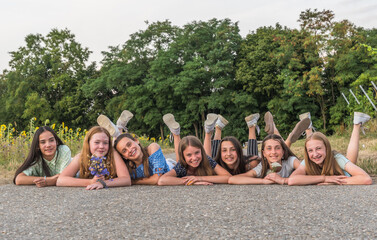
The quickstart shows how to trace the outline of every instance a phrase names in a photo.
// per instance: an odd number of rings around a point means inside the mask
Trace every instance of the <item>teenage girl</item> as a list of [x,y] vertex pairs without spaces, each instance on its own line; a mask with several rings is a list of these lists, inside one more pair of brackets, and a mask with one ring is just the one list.
[[[300,162],[293,152],[289,148],[286,143],[280,135],[273,121],[271,113],[267,112],[264,117],[266,124],[265,130],[269,133],[262,142],[261,150],[262,160],[255,168],[243,174],[231,177],[229,180],[230,184],[282,184],[288,184],[288,178],[294,170],[298,168],[300,164]],[[295,142],[302,133],[310,125],[310,120],[304,119],[297,124],[288,138],[288,142],[291,143]],[[274,167],[275,164],[279,167]]]
[[[125,164],[118,153],[113,148],[110,134],[107,130],[99,126],[95,126],[90,129],[86,135],[83,143],[83,147],[80,153],[76,155],[71,163],[63,171],[60,175],[57,181],[57,186],[82,186],[89,190],[121,186],[127,186],[131,185],[131,182],[128,170]],[[90,169],[89,171],[90,163],[92,157],[103,158],[103,162],[110,174],[103,176],[92,176]],[[78,178],[74,177],[78,174]]]
[[[258,130],[257,122],[259,118],[259,113],[249,115],[245,119],[249,129],[249,135],[247,152],[247,156],[244,156],[242,146],[238,139],[232,136],[228,136],[221,139],[221,135],[222,129],[229,123],[226,119],[220,115],[211,113],[207,115],[207,119],[205,122],[205,128],[204,149],[206,150],[206,154],[210,156],[221,166],[233,175],[244,173],[256,167],[260,160],[258,157],[258,152],[256,136],[256,127]],[[213,141],[210,139],[215,128],[215,135]]]
[[347,151],[346,157],[336,151],[332,151],[330,143],[326,136],[320,132],[316,132],[307,137],[305,144],[305,159],[296,171],[294,171],[288,181],[289,185],[300,185],[319,184],[323,185],[332,184],[361,184],[365,185],[373,183],[370,177],[366,172],[356,165],[358,155],[360,130],[365,123],[370,120],[370,116],[366,114],[358,112],[354,113],[353,129]]
[[122,157],[126,164],[128,169],[131,174],[132,184],[141,184],[156,185],[161,175],[169,171],[173,167],[171,166],[170,168],[163,154],[160,146],[156,143],[152,143],[146,147],[142,147],[138,139],[129,133],[119,135],[115,141],[114,146],[117,151]]
[[128,122],[134,115],[130,112],[126,110],[122,112],[122,113],[117,122],[117,125],[113,124],[109,118],[103,115],[98,116],[97,122],[111,133],[113,133],[114,140],[114,148],[122,157],[127,167],[131,177],[132,184],[139,184],[156,185],[161,175],[169,171],[173,166],[171,162],[166,160],[162,152],[161,148],[157,143],[153,143],[146,147],[141,146],[140,142],[134,134],[126,133],[119,134],[123,131],[127,131],[126,126]]
[[179,123],[176,122],[172,114],[166,114],[163,118],[164,121],[169,128],[174,137],[174,141],[178,162],[174,168],[159,178],[158,185],[211,185],[214,183],[227,183],[230,174],[210,157],[206,155],[205,151],[202,144],[198,138],[194,136],[187,136],[181,139],[180,138],[180,128]]
[[43,126],[35,132],[28,155],[21,167],[18,168],[13,179],[14,184],[19,185],[30,185],[34,184],[38,187],[52,186],[56,185],[57,178],[61,172],[71,161],[71,152],[68,146],[64,145],[62,141],[51,128],[47,126]]

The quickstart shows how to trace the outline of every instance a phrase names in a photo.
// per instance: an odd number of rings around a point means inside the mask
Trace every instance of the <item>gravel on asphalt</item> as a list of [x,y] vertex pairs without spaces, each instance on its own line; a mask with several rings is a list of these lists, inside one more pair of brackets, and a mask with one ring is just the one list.
[[88,191],[83,188],[59,187],[36,188],[35,186],[22,186],[6,185],[0,186],[1,195],[0,204],[0,239],[125,239],[289,239],[294,238],[305,239],[309,238],[324,239],[377,239],[377,183],[369,186],[297,186],[293,187],[276,185],[262,186],[254,185],[170,186],[135,186]]

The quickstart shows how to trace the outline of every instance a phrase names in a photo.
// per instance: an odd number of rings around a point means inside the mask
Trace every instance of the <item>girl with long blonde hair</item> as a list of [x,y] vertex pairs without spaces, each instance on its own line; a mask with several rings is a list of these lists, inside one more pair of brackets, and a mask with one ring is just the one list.
[[358,184],[367,185],[373,183],[370,177],[366,172],[356,165],[358,155],[360,130],[365,123],[370,120],[370,116],[366,114],[358,112],[354,113],[353,129],[347,151],[346,157],[339,153],[332,150],[330,142],[325,135],[319,132],[316,132],[307,137],[304,150],[305,160],[301,164],[299,168],[294,171],[288,181],[289,185],[303,185],[318,184],[322,185],[335,184],[341,185],[346,184]]

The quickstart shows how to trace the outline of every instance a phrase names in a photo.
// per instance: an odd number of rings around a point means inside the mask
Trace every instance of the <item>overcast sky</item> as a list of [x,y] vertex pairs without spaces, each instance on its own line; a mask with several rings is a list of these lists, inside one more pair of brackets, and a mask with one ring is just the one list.
[[244,36],[262,26],[274,26],[278,21],[281,25],[293,28],[299,28],[297,21],[301,12],[309,8],[321,10],[326,9],[335,12],[335,20],[348,19],[356,25],[368,28],[377,27],[377,0],[241,0],[188,0],[184,1],[180,0],[81,0],[0,0],[0,30],[1,34],[0,41],[0,72],[8,67],[10,59],[9,51],[14,51],[25,44],[24,40],[27,35],[39,33],[45,35],[53,28],[63,29],[68,28],[76,36],[76,40],[93,52],[89,60],[98,62],[102,60],[101,51],[107,51],[108,47],[122,44],[129,39],[129,35],[146,27],[145,21],[154,22],[168,19],[175,25],[181,26],[191,21],[198,20],[206,21],[213,18],[229,18],[234,22],[238,21],[241,35]]

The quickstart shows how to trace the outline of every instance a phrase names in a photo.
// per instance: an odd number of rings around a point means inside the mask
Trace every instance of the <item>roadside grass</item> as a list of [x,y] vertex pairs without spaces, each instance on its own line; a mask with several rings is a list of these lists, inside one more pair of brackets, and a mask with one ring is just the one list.
[[[17,133],[11,125],[1,125],[0,134],[0,184],[11,183],[13,179],[15,171],[24,161],[28,153],[32,139],[33,134],[37,128],[34,128],[32,120],[29,132],[22,131],[21,133]],[[377,176],[377,120],[375,119],[368,124],[369,129],[366,131],[366,135],[360,134],[359,151],[359,158],[357,164],[372,176]],[[83,140],[87,131],[79,129],[74,130],[69,128],[62,123],[58,127],[56,124],[51,125],[65,144],[69,146],[72,152],[72,157],[76,155],[81,149]],[[348,129],[329,137],[332,148],[345,155],[346,153],[352,129]],[[153,142],[157,142],[162,148],[164,154],[170,153],[174,152],[173,144],[169,142],[169,137],[163,140],[161,139],[149,138],[146,136],[139,136],[142,146],[146,146]],[[305,140],[301,139],[292,145],[291,149],[300,159],[304,159],[304,146]]]

